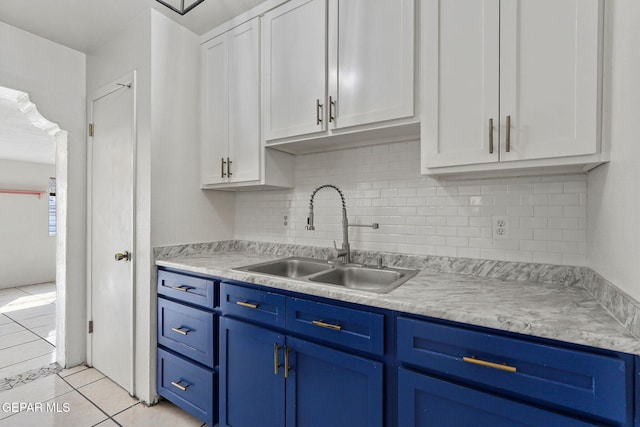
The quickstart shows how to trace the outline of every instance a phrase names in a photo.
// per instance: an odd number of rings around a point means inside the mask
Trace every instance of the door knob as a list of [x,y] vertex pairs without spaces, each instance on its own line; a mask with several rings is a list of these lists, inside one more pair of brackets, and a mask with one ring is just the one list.
[[126,251],[123,253],[116,253],[115,256],[115,260],[118,261],[126,260],[127,261],[131,261],[132,254],[130,252]]

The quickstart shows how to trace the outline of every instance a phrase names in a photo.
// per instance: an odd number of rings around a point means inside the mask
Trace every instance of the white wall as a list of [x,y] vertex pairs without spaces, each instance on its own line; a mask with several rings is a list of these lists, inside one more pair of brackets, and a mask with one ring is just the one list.
[[79,52],[0,22],[0,86],[27,92],[41,114],[50,121],[58,123],[61,129],[68,131],[68,141],[62,145],[63,137],[59,140],[56,149],[59,160],[56,165],[56,175],[59,184],[68,183],[66,191],[59,187],[59,193],[67,202],[66,219],[58,224],[64,236],[58,236],[66,241],[65,249],[57,251],[58,263],[58,299],[64,299],[64,304],[58,304],[59,317],[58,328],[60,328],[63,318],[66,325],[66,334],[58,334],[57,349],[57,361],[63,365],[74,365],[85,361],[86,277],[86,191],[85,178],[86,160],[85,137],[85,55]]
[[210,191],[201,191],[200,186],[201,102],[200,76],[201,72],[199,37],[161,14],[154,13],[152,29],[152,159],[151,242],[153,247],[194,242],[202,242],[233,238],[234,206],[234,193]]
[[137,141],[136,260],[136,364],[135,368],[136,396],[150,403],[155,397],[155,345],[156,341],[155,316],[155,268],[152,257],[152,248],[156,246],[227,239],[233,236],[233,195],[202,192],[199,188],[199,120],[199,38],[153,10],[148,10],[128,24],[121,33],[87,56],[87,94],[134,70],[137,71]]
[[[305,230],[310,194],[318,185],[329,183],[337,185],[345,193],[350,223],[380,223],[379,230],[350,228],[352,248],[395,252],[572,265],[584,265],[586,250],[586,175],[577,175],[458,181],[440,181],[420,175],[419,160],[419,142],[394,143],[300,156],[296,157],[295,190],[238,193],[236,197],[236,238],[241,239],[283,242],[332,247],[334,239],[338,244],[342,241],[339,198],[334,190],[324,189],[317,194],[314,205],[316,231]],[[491,224],[493,216],[507,216],[509,235],[506,240],[493,240]],[[285,215],[289,218],[285,227],[283,219]]]
[[[56,240],[55,236],[49,236],[48,227],[48,179],[55,176],[55,165],[20,162],[16,161],[0,160],[0,189],[18,189],[41,191],[45,192],[39,196],[30,195],[0,194],[0,253],[4,254],[0,258],[0,289],[17,286],[55,281],[55,272]],[[53,137],[50,144],[54,144]]]
[[610,58],[606,61],[605,70],[607,77],[605,84],[606,93],[604,111],[605,130],[604,137],[611,143],[611,162],[590,172],[588,183],[588,264],[601,275],[636,299],[640,301],[640,271],[637,264],[640,259],[640,102],[640,57],[637,50],[640,45],[640,3],[636,0],[617,0],[608,3],[611,12],[607,21],[608,39],[604,46],[610,50]]

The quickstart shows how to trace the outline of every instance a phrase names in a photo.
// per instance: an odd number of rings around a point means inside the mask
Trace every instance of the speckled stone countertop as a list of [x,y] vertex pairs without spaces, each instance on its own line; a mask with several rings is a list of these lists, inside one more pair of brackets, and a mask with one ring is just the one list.
[[231,269],[258,263],[283,258],[283,254],[262,253],[242,248],[219,247],[213,253],[190,253],[186,251],[157,252],[156,264],[160,266],[251,283],[273,288],[432,317],[590,346],[640,355],[640,341],[606,311],[593,296],[579,286],[545,282],[541,280],[505,280],[484,275],[452,273],[425,269],[406,283],[386,294],[377,294],[334,286],[270,276],[239,272]]

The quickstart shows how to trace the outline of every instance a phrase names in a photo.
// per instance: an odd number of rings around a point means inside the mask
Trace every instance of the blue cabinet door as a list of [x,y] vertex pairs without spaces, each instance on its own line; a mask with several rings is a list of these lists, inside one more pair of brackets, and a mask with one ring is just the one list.
[[245,427],[284,427],[285,409],[285,381],[283,369],[285,338],[280,334],[233,319],[220,318],[220,426]]
[[286,427],[383,427],[383,364],[372,360],[348,354],[292,337],[287,337],[289,370],[286,382],[287,418]]
[[468,426],[481,427],[525,427],[583,427],[596,425],[560,415],[472,389],[454,384],[401,368],[399,368],[398,387],[398,426],[433,427],[464,427]]

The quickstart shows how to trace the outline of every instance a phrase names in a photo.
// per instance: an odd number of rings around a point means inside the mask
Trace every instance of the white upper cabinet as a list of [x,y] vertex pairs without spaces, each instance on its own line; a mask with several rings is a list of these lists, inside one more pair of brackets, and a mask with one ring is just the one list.
[[263,19],[263,45],[264,123],[264,133],[267,140],[322,131],[326,128],[323,115],[326,93],[326,21],[327,11],[326,0],[294,0],[267,13]]
[[273,153],[265,149],[261,138],[260,89],[260,18],[255,18],[203,44],[203,68],[204,100],[202,162],[202,188],[225,189],[272,186],[277,187],[287,187],[292,185],[292,160],[290,155],[278,152]]
[[268,143],[284,139],[299,139],[324,137],[356,130],[364,130],[363,125],[374,125],[400,119],[414,118],[414,19],[414,0],[293,0],[265,14],[263,18],[263,97],[264,136]]
[[202,164],[201,171],[202,184],[219,184],[227,181],[225,169],[228,155],[229,133],[229,107],[228,38],[226,33],[208,42],[203,48],[203,56],[204,104],[204,114],[203,127],[204,135],[202,149]]
[[328,102],[330,127],[335,129],[409,117],[414,115],[414,0],[329,0],[329,44],[328,67],[329,98]]
[[604,160],[600,147],[600,90],[601,0],[425,0],[423,14],[423,41],[422,144],[424,173],[446,173],[568,166],[585,169]]

